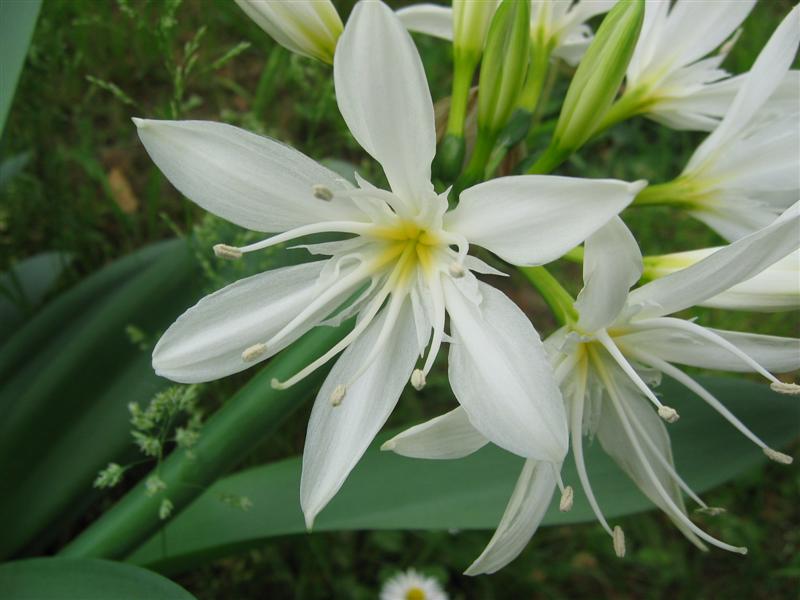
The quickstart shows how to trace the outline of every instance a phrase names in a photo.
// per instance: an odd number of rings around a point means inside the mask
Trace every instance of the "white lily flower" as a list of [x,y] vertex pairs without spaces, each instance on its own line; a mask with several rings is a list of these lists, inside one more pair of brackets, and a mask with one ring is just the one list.
[[448,596],[436,579],[424,576],[412,568],[389,578],[381,589],[380,600],[448,600]]
[[[592,39],[592,32],[586,22],[594,16],[605,13],[615,4],[616,0],[580,0],[576,2],[569,0],[532,0],[531,5],[531,35],[541,46],[552,49],[552,55],[563,60],[573,66],[579,62]],[[454,13],[458,7],[464,14],[471,5],[479,9],[494,4],[493,10],[499,2],[484,2],[480,0],[463,0],[459,3],[468,8],[461,8],[454,2],[454,9],[430,4],[420,4],[401,9],[397,13],[409,30],[430,35],[451,41],[460,37],[459,31],[454,31]]]
[[[476,428],[499,446],[525,457],[560,463],[567,449],[567,434],[560,394],[538,336],[525,315],[504,294],[477,280],[472,272],[486,272],[488,266],[466,254],[471,243],[485,247],[515,265],[544,264],[562,255],[629,204],[644,183],[539,176],[517,176],[493,180],[463,191],[458,208],[448,212],[447,194],[436,195],[430,180],[430,166],[436,149],[433,106],[421,60],[406,29],[382,2],[361,2],[356,6],[339,41],[334,62],[335,90],[340,111],[356,140],[382,165],[392,191],[380,190],[361,178],[356,188],[301,153],[276,142],[227,125],[195,121],[178,122],[137,120],[140,138],[154,162],[183,194],[209,211],[251,230],[283,232],[245,247],[216,246],[219,256],[233,258],[310,234],[328,232],[353,236],[342,241],[312,246],[314,252],[330,258],[247,278],[201,300],[170,327],[154,349],[153,364],[158,374],[180,382],[208,381],[238,372],[268,358],[335,314],[338,320],[357,314],[356,328],[320,358],[275,387],[284,390],[343,352],[320,389],[310,418],[303,463],[301,502],[309,526],[340,486],[390,414],[407,381],[421,388],[445,337],[445,317],[449,314],[451,339],[449,374],[454,392]],[[428,345],[428,353],[420,369],[414,366]]]
[[278,43],[293,52],[332,64],[337,41],[343,30],[343,24],[335,7],[330,0],[235,0],[239,7]]
[[[742,282],[723,292],[698,304],[706,307],[737,310],[748,310],[766,312],[786,311],[800,308],[800,250],[796,250],[752,278]],[[644,276],[649,279],[657,279],[684,269],[708,257],[721,248],[707,248],[656,256],[644,257]]]
[[[800,202],[769,227],[718,251],[689,267],[628,293],[642,273],[642,258],[635,240],[620,219],[615,219],[586,240],[584,270],[585,286],[576,303],[581,318],[555,332],[545,343],[566,403],[573,452],[579,478],[593,512],[612,540],[617,555],[625,554],[625,538],[621,528],[609,526],[593,493],[583,456],[583,435],[597,436],[602,446],[654,504],[664,511],[682,532],[698,547],[705,548],[704,542],[741,554],[747,550],[726,544],[703,531],[688,518],[683,499],[684,492],[703,509],[713,512],[687,485],[675,470],[669,438],[663,421],[672,422],[679,418],[676,411],[660,401],[650,388],[663,374],[675,379],[704,400],[776,462],[789,464],[792,458],[769,447],[733,415],[721,401],[671,363],[714,369],[758,372],[767,378],[777,392],[799,394],[800,386],[779,382],[767,369],[782,372],[800,368],[800,339],[711,330],[692,322],[663,316],[700,303],[770,267],[800,245],[796,232],[800,221]],[[561,510],[569,510],[573,491],[560,481],[557,464],[527,460],[496,532],[483,553],[466,572],[470,574],[493,573],[515,558],[525,547],[541,521],[557,486],[562,489]],[[467,456],[490,441],[472,425],[469,415],[460,408],[403,432],[384,444],[383,448],[406,456],[440,459]]]

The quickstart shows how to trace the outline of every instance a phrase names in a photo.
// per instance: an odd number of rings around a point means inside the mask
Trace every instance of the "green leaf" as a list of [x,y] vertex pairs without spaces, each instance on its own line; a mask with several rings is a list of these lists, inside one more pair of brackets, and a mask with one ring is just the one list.
[[[522,460],[491,445],[465,459],[450,461],[413,460],[377,450],[385,434],[372,446],[333,501],[318,517],[314,530],[401,529],[493,529],[499,521],[522,465]],[[152,566],[165,572],[176,572],[241,549],[264,544],[270,537],[306,532],[299,506],[300,458],[295,458],[241,472],[219,481],[187,509],[168,524],[161,535],[154,536],[128,558],[134,563]],[[697,492],[708,490],[764,462],[764,455],[703,402],[672,381],[665,381],[659,389],[681,415],[680,421],[669,426],[678,471]],[[775,394],[764,384],[725,378],[699,377],[700,381],[772,447],[781,447],[797,437],[800,406],[794,398]],[[654,508],[595,442],[586,447],[588,470],[595,494],[607,517],[611,518]],[[559,512],[557,506],[551,506],[544,524],[563,524],[595,520],[582,492],[572,460],[568,460],[561,476],[576,489],[574,507],[568,514]],[[224,499],[245,496],[253,503],[250,510],[235,509]],[[168,554],[161,553],[165,544]]]
[[0,565],[0,588],[5,598],[16,600],[192,600],[194,596],[178,585],[162,576],[147,570],[122,563],[93,559],[35,558]]
[[8,113],[10,109],[18,79],[26,57],[31,38],[41,5],[41,0],[0,1],[0,136],[2,134]]

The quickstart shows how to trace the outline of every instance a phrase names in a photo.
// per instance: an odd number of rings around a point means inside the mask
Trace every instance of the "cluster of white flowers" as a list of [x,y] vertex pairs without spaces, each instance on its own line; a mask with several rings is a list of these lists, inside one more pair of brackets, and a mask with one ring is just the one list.
[[[648,3],[640,36],[628,68],[626,88],[610,111],[645,114],[671,127],[713,130],[669,189],[650,190],[645,183],[523,174],[492,179],[463,190],[454,209],[430,181],[436,147],[433,105],[421,59],[406,28],[450,39],[461,30],[484,35],[493,11],[457,1],[453,9],[425,4],[395,13],[377,0],[359,2],[344,25],[330,2],[236,0],[272,37],[290,49],[332,63],[338,109],[356,140],[383,168],[391,189],[383,190],[358,176],[356,186],[292,148],[228,125],[201,121],[134,120],[148,154],[178,190],[207,210],[247,229],[274,234],[246,247],[215,246],[216,255],[229,259],[315,233],[340,233],[340,240],[305,247],[321,259],[243,279],[201,300],[170,327],[154,349],[153,366],[160,375],[185,383],[209,381],[235,373],[268,359],[312,328],[356,317],[353,329],[315,361],[274,387],[286,389],[339,355],[319,392],[308,425],[301,484],[301,503],[308,526],[334,496],[387,419],[407,383],[421,390],[444,342],[449,344],[449,377],[459,408],[392,438],[383,448],[411,457],[459,458],[490,442],[527,460],[495,536],[467,573],[495,572],[519,554],[535,531],[558,487],[563,511],[571,508],[573,491],[558,474],[571,444],[582,488],[619,556],[626,552],[622,529],[609,526],[595,498],[583,460],[582,437],[592,435],[693,543],[744,552],[709,535],[689,520],[682,494],[706,507],[675,471],[666,425],[679,416],[650,389],[662,374],[683,383],[777,462],[790,463],[792,458],[769,447],[676,364],[760,373],[777,392],[796,394],[800,388],[771,375],[800,368],[800,340],[715,330],[669,315],[696,305],[775,310],[798,308],[800,227],[797,89],[786,85],[800,38],[800,13],[796,7],[777,29],[749,73],[732,78],[718,68],[731,44],[710,58],[702,58],[727,40],[752,8],[752,1]],[[529,319],[506,295],[475,277],[499,272],[468,252],[481,246],[509,264],[524,267],[545,265],[585,241],[584,286],[563,326],[543,343]],[[733,241],[725,247],[645,259],[618,214],[638,197],[646,200],[656,202],[673,193],[690,212]],[[553,57],[577,64],[593,36],[584,22],[612,7],[613,1],[535,1],[531,11],[531,35],[547,40]],[[634,289],[643,272],[654,281]]]

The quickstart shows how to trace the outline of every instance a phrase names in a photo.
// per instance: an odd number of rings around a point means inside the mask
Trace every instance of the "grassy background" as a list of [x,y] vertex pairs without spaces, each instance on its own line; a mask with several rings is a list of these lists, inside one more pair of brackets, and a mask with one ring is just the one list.
[[[34,253],[57,248],[75,257],[61,284],[62,288],[137,247],[199,227],[199,238],[212,243],[238,234],[180,197],[152,164],[137,139],[131,116],[222,120],[285,141],[317,159],[335,158],[349,162],[374,181],[382,179],[378,169],[353,141],[336,108],[330,67],[292,55],[276,45],[231,2],[162,0],[150,1],[45,0],[0,149],[3,157],[31,151],[31,161],[0,198],[0,271]],[[631,548],[626,560],[616,560],[607,537],[597,525],[542,530],[520,559],[495,576],[472,579],[459,575],[488,541],[489,533],[371,532],[309,535],[280,539],[258,550],[217,562],[178,580],[200,598],[374,598],[381,582],[398,569],[414,566],[439,578],[454,598],[663,598],[795,598],[800,569],[797,499],[800,495],[798,469],[770,465],[708,495],[708,504],[729,508],[724,516],[696,518],[714,534],[752,548],[747,559],[717,551],[704,555],[698,552],[658,513],[622,519]],[[701,134],[673,132],[642,119],[622,125],[585,149],[560,171],[575,175],[663,181],[679,173]],[[697,222],[666,209],[635,209],[624,215],[646,253],[682,250],[718,243],[716,236]],[[791,1],[760,2],[726,65],[732,72],[747,70]],[[389,425],[399,425],[443,412],[452,403],[441,364],[424,393],[407,392]],[[756,315],[696,310],[705,324],[770,333],[797,334],[797,317]],[[447,44],[417,36],[435,101],[448,96],[450,63]],[[298,412],[277,438],[266,441],[249,459],[250,465],[300,451],[309,409]],[[506,287],[545,335],[554,326],[539,297],[514,277]],[[205,400],[210,405],[220,404],[243,379],[238,376],[211,386]],[[215,261],[208,261],[208,289],[215,289],[238,274],[239,266],[219,270]],[[560,262],[555,269],[574,293],[580,285],[578,266]],[[555,117],[568,79],[559,79],[544,114],[545,121]],[[346,14],[352,2],[337,3]],[[547,139],[532,139],[531,150]]]

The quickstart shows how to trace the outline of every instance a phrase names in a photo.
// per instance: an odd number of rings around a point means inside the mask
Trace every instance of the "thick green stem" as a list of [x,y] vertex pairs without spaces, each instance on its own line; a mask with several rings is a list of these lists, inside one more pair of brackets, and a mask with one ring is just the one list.
[[551,172],[559,166],[570,156],[571,152],[564,152],[556,150],[556,144],[552,143],[537,160],[527,171],[528,174],[547,174]]
[[648,205],[652,206],[665,205],[681,205],[692,204],[698,198],[699,192],[698,185],[688,178],[679,177],[671,181],[648,186],[641,191],[633,201],[633,205],[639,206]]
[[648,91],[644,89],[633,89],[625,92],[606,112],[592,133],[592,138],[595,138],[613,126],[632,117],[646,112],[651,102],[650,98],[648,98]]
[[460,192],[484,179],[490,156],[495,144],[497,138],[497,134],[484,130],[479,130],[475,145],[468,165],[464,172],[454,187],[456,194],[460,194]]
[[454,136],[463,137],[464,133],[464,127],[469,96],[470,91],[475,70],[477,66],[477,60],[460,59],[455,61],[454,74],[451,97],[451,101],[449,113],[446,133]]
[[204,426],[190,459],[184,451],[176,450],[161,464],[158,475],[166,485],[165,492],[151,497],[146,494],[144,480],[60,552],[60,556],[120,559],[154,534],[162,524],[158,514],[160,502],[165,496],[172,502],[176,513],[185,507],[219,477],[235,466],[255,447],[272,433],[316,388],[323,374],[320,370],[284,392],[272,389],[270,383],[273,378],[285,380],[316,358],[338,341],[350,327],[344,326],[338,328],[318,327],[296,342],[274,359],[228,401]]
[[520,267],[519,269],[531,284],[535,286],[553,312],[560,325],[577,322],[578,314],[574,306],[574,299],[549,272],[545,267],[539,266],[535,267]]

